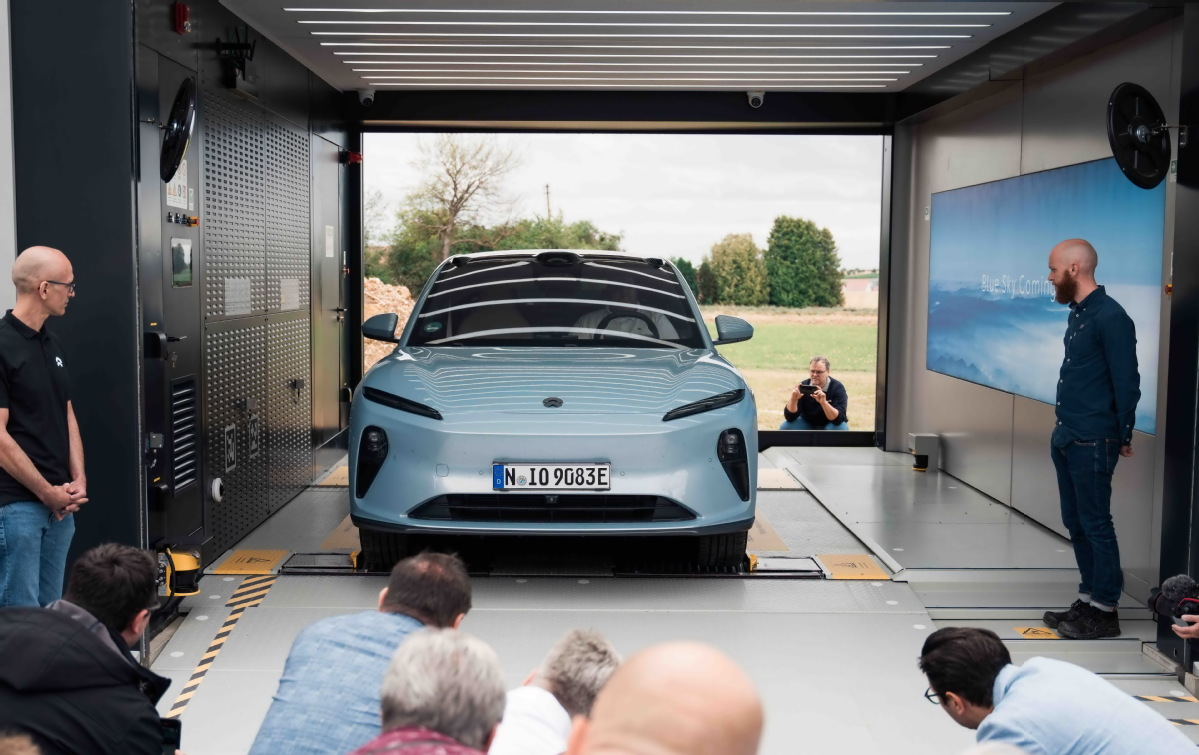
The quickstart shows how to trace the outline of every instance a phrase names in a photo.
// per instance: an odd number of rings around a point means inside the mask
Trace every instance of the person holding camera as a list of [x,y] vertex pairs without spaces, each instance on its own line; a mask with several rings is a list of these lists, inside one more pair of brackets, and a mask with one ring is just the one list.
[[72,566],[65,596],[45,608],[23,607],[0,608],[0,702],[0,732],[8,728],[31,737],[44,755],[83,753],[90,755],[161,755],[169,742],[178,742],[178,720],[159,718],[155,707],[171,682],[142,666],[129,652],[142,636],[157,605],[157,561],[148,551],[108,542],[81,554]]
[[848,430],[847,409],[848,397],[844,384],[830,376],[830,363],[827,357],[815,356],[809,362],[809,377],[794,388],[784,411],[784,420],[779,430]]

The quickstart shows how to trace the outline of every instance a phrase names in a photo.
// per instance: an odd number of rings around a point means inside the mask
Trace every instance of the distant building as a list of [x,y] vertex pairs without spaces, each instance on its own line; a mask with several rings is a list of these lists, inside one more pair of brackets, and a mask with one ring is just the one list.
[[879,282],[877,277],[871,278],[846,278],[842,280],[843,306],[850,309],[878,309],[878,294]]

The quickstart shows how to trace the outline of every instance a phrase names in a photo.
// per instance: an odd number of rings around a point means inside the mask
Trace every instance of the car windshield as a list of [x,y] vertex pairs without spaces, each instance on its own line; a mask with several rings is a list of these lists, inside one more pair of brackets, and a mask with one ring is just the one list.
[[439,272],[416,317],[407,345],[424,346],[611,346],[657,348],[703,348],[699,322],[677,276],[669,266],[656,266],[644,260],[611,258],[582,258],[575,253],[542,253],[535,257],[476,259],[459,266],[448,265]]

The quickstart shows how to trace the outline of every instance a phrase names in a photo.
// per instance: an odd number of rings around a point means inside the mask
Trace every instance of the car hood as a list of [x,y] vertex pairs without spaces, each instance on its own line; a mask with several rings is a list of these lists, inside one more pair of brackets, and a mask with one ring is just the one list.
[[[431,406],[447,417],[482,411],[491,413],[620,414],[662,414],[681,405],[746,386],[739,372],[712,350],[530,347],[444,348],[400,348],[374,366],[363,380],[364,385]],[[547,407],[542,402],[550,398],[561,399],[561,407]]]

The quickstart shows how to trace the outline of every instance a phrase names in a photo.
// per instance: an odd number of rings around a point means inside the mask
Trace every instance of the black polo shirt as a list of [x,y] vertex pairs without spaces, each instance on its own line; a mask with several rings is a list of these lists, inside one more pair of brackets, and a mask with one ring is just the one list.
[[[59,343],[45,329],[34,331],[14,316],[10,309],[0,321],[0,408],[9,409],[7,431],[46,480],[54,486],[70,481],[67,405],[69,398],[69,385],[63,352]],[[0,505],[21,501],[40,500],[6,471],[0,468]]]

